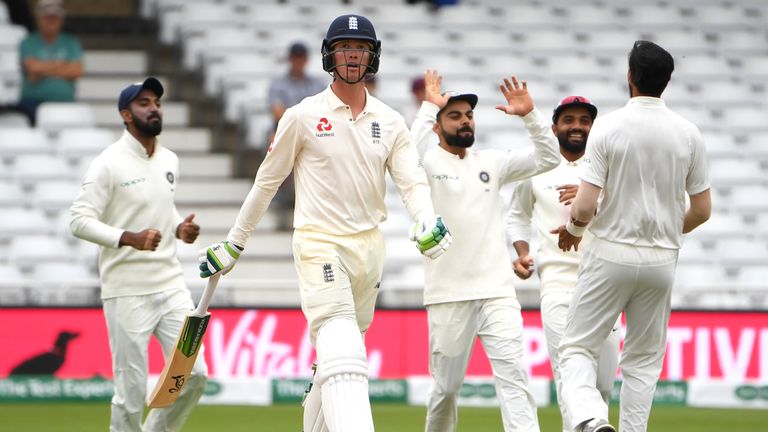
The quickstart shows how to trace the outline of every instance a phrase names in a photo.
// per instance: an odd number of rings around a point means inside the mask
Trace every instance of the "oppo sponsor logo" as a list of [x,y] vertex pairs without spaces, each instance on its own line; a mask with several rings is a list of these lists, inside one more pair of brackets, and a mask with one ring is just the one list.
[[739,399],[747,401],[760,400],[768,401],[768,385],[743,385],[736,387],[734,392],[736,397]]
[[142,183],[143,183],[147,180],[143,177],[139,178],[130,180],[120,183],[121,188],[122,187],[128,187],[136,185]]

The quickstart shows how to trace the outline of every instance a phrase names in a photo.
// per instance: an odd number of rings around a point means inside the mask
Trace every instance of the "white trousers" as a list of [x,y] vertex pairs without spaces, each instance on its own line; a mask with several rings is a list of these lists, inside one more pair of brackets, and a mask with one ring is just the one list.
[[310,340],[315,345],[318,329],[330,318],[338,317],[354,319],[364,334],[373,320],[374,309],[383,270],[385,250],[384,240],[381,231],[377,228],[354,235],[341,236],[296,229],[293,236],[293,250],[295,267],[298,276],[303,312],[307,320],[310,331]]
[[204,347],[200,347],[200,352],[186,385],[177,401],[170,407],[151,410],[142,426],[141,422],[147,394],[148,356],[148,345],[152,334],[158,339],[165,355],[173,349],[187,313],[194,307],[188,290],[175,290],[140,296],[115,297],[104,300],[103,308],[106,320],[112,357],[115,393],[112,399],[110,432],[161,432],[180,431],[194,406],[202,395],[207,379],[207,366],[204,359]]
[[596,387],[596,361],[600,348],[611,331],[620,313],[624,310],[627,328],[620,364],[623,377],[620,398],[620,420],[619,429],[623,432],[646,432],[654,392],[662,367],[666,344],[667,326],[671,310],[670,300],[678,254],[678,250],[638,247],[595,239],[582,258],[576,291],[569,309],[565,335],[560,346],[560,363],[563,385],[563,399],[573,427],[592,418],[608,419],[608,408]]
[[[565,332],[568,311],[574,292],[550,292],[541,297],[541,313],[546,342],[556,388],[556,396],[562,419],[564,432],[569,432],[573,430],[562,397],[562,382],[559,364],[559,355],[558,348]],[[620,341],[620,319],[618,319],[608,337],[601,346],[597,361],[597,372],[596,386],[606,403],[610,402],[611,394],[617,371]]]
[[497,298],[435,304],[427,306],[430,340],[430,370],[434,384],[428,400],[426,427],[426,432],[451,432],[456,430],[458,415],[458,399],[476,336],[479,337],[492,366],[497,396],[500,404],[504,430],[522,432],[539,431],[535,401],[528,387],[528,378],[523,358],[521,308],[516,298],[512,297]]

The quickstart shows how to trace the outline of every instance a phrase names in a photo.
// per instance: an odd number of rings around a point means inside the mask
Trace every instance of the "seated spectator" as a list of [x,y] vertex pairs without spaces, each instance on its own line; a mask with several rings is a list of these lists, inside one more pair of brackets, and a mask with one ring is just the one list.
[[61,31],[65,15],[65,11],[61,0],[39,0],[35,8],[35,16],[37,31],[28,35],[20,44],[20,57],[22,68],[22,83],[20,99],[20,108],[29,118],[34,126],[36,110],[42,102],[73,102],[75,98],[75,82],[83,75],[82,58],[82,47],[76,38]]
[[[297,104],[306,97],[319,93],[325,89],[328,84],[326,80],[305,74],[305,68],[308,61],[308,53],[307,48],[303,43],[297,42],[290,46],[288,54],[289,69],[286,74],[273,80],[269,86],[268,100],[274,123],[272,131],[267,139],[267,148],[273,139],[277,123],[288,108]],[[294,201],[295,197],[292,174],[284,182],[280,188],[274,200],[274,208],[278,213],[278,230],[292,230]]]

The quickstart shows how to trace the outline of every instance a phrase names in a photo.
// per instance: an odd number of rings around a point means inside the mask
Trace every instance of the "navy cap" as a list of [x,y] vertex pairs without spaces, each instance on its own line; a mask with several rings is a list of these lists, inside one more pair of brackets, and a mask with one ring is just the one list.
[[301,42],[294,42],[289,48],[289,56],[291,57],[302,56],[307,56],[308,54],[308,50],[305,44]]
[[438,112],[438,116],[450,103],[457,101],[465,101],[469,104],[472,109],[474,109],[478,101],[478,96],[474,94],[466,93],[462,93],[450,91],[445,92],[441,94],[444,95],[450,96],[445,106]]
[[118,110],[121,111],[127,108],[130,103],[137,97],[142,90],[147,89],[153,91],[158,98],[162,97],[164,90],[160,81],[153,77],[149,77],[142,82],[134,83],[123,89],[120,95],[118,103]]

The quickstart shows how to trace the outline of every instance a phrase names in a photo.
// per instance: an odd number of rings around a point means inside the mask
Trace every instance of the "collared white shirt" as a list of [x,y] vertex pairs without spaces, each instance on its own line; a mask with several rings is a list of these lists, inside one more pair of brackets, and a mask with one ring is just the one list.
[[590,132],[584,162],[583,180],[602,188],[604,197],[589,230],[597,237],[605,240],[639,246],[677,249],[681,247],[683,222],[686,209],[686,194],[693,195],[709,190],[708,165],[702,135],[695,125],[667,108],[662,99],[649,97],[633,97],[624,107],[597,119]]
[[[126,130],[120,139],[105,149],[92,163],[84,178],[82,187],[72,205],[70,226],[74,236],[100,245],[99,270],[102,287],[101,299],[130,295],[143,295],[170,289],[181,289],[185,287],[181,265],[176,256],[176,229],[183,220],[175,207],[174,199],[178,176],[178,158],[174,153],[161,145],[158,138],[152,156],[148,157],[144,147]],[[129,246],[118,247],[120,238],[124,231],[140,232],[146,229],[160,230],[162,240],[155,251],[141,251]]]
[[560,164],[553,170],[522,181],[515,186],[510,199],[510,207],[506,219],[507,237],[510,242],[521,241],[531,243],[532,227],[535,228],[538,247],[534,267],[538,273],[541,283],[541,295],[554,291],[574,291],[581,254],[593,236],[587,231],[577,251],[562,252],[558,246],[558,236],[549,232],[566,223],[570,215],[570,205],[567,206],[560,202],[557,187],[570,184],[579,185],[580,166],[583,158],[572,162],[562,157]]
[[[434,145],[432,128],[439,107],[424,101],[412,128],[412,132],[417,143],[430,184],[435,211],[442,216],[453,237],[453,242],[446,252],[435,260],[425,259],[426,275],[424,303],[429,304],[510,296],[515,296],[510,256],[506,246],[502,213],[503,205],[499,190],[504,184],[539,174],[556,167],[559,162],[558,144],[545,117],[537,109],[522,118],[534,145],[528,150],[488,150],[476,151],[470,148],[463,159]],[[518,120],[510,117],[510,122]]]
[[428,185],[409,132],[401,115],[366,92],[366,105],[356,119],[352,117],[350,107],[342,102],[329,87],[323,92],[305,99],[300,103],[288,109],[279,122],[275,138],[258,172],[253,186],[227,239],[243,247],[283,181],[293,169],[296,189],[295,228],[337,235],[355,234],[375,228],[386,219],[385,195],[386,191],[385,170],[389,172],[410,214],[418,221],[434,215]]

